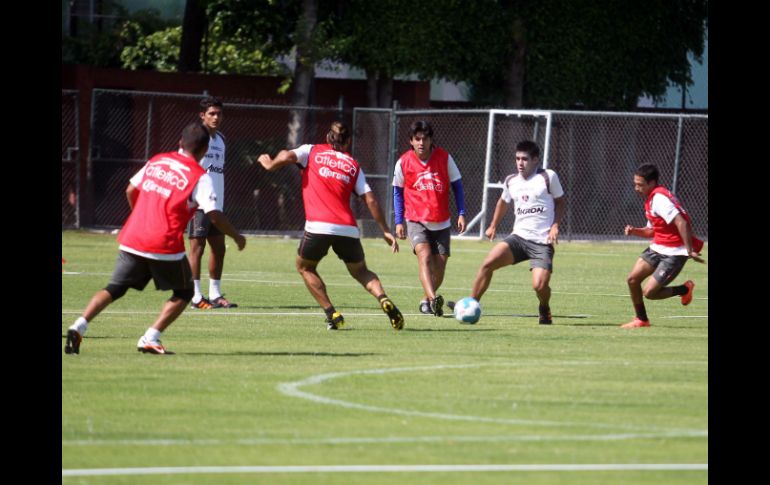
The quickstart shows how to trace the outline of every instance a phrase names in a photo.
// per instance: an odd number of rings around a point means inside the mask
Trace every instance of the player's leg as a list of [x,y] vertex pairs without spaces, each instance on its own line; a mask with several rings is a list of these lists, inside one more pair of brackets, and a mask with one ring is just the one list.
[[436,316],[443,316],[443,307],[444,300],[438,291],[444,279],[446,266],[450,252],[450,244],[451,238],[450,229],[447,228],[439,231],[431,231],[431,247],[430,266],[432,281],[432,287],[436,297],[431,302],[431,309]]
[[662,255],[654,273],[644,286],[643,290],[643,294],[647,299],[654,300],[666,299],[679,295],[682,299],[682,304],[686,305],[690,303],[694,287],[694,283],[688,279],[683,285],[671,286],[666,286],[678,276],[687,260],[687,256],[668,256]]
[[211,225],[210,219],[206,216],[202,210],[197,210],[190,221],[188,228],[188,234],[190,245],[189,263],[191,268],[194,287],[194,292],[191,307],[201,309],[208,309],[212,308],[210,301],[202,294],[201,287],[201,263],[206,245],[206,238],[210,229]]
[[140,290],[144,288],[151,278],[151,274],[145,258],[140,257],[123,251],[119,251],[114,269],[109,284],[103,289],[98,291],[94,294],[80,317],[68,328],[65,346],[65,354],[78,354],[82,339],[88,328],[89,323],[102,311],[113,302],[122,297],[130,287]]
[[367,266],[362,246],[359,239],[339,237],[335,241],[332,247],[337,255],[343,260],[350,275],[364,287],[370,294],[376,298],[381,308],[388,316],[390,320],[391,326],[397,330],[403,328],[404,320],[402,315],[396,306],[385,293],[384,289],[377,274],[370,270]]
[[435,293],[434,285],[435,277],[433,273],[433,257],[431,245],[428,241],[419,243],[414,246],[414,251],[418,260],[418,267],[419,279],[424,291],[423,301],[428,301],[431,313],[436,316],[443,316],[443,298]]
[[642,282],[655,271],[655,265],[656,261],[653,254],[646,254],[649,249],[638,258],[634,266],[627,277],[627,282],[632,303],[634,307],[635,314],[635,318],[629,322],[621,326],[624,328],[635,328],[649,326],[650,324],[647,316],[643,298]]
[[225,237],[213,224],[207,238],[210,249],[210,255],[208,264],[209,276],[209,300],[214,308],[232,308],[237,307],[237,304],[224,298],[221,288],[221,284],[226,250]]
[[480,300],[488,288],[491,282],[494,271],[502,267],[510,265],[514,263],[514,256],[508,243],[504,242],[499,242],[492,248],[479,268],[472,286],[471,297]]
[[540,267],[532,267],[532,285],[539,301],[539,324],[551,324],[552,320],[550,306],[551,289],[549,284],[552,272],[548,269]]
[[159,354],[173,354],[162,345],[160,339],[161,335],[184,311],[193,296],[193,282],[191,274],[191,268],[188,260],[186,256],[182,259],[175,261],[150,261],[149,264],[155,284],[156,290],[173,291],[172,295],[163,305],[160,313],[153,323],[140,338],[137,344],[137,350],[144,353]]
[[335,330],[344,325],[344,316],[335,309],[329,298],[325,284],[317,271],[317,266],[326,255],[331,244],[332,236],[315,234],[305,232],[298,248],[298,253],[295,263],[296,268],[309,292],[323,310],[326,316],[327,329]]

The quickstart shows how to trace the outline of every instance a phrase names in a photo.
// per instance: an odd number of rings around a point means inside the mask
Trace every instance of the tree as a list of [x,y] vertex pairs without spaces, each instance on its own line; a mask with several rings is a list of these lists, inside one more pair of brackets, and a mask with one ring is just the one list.
[[[505,56],[506,70],[491,73],[484,92],[482,83],[476,85],[477,91],[489,99],[502,98],[507,107],[567,108],[577,106],[594,109],[629,109],[635,107],[639,96],[649,95],[656,99],[664,94],[669,83],[691,85],[688,52],[692,52],[698,61],[702,57],[708,11],[708,0],[655,0],[646,2],[575,0],[508,0],[503,3],[512,39],[509,49],[497,47]],[[495,86],[503,88],[494,94]]]
[[202,0],[187,0],[186,2],[181,34],[181,44],[178,67],[178,72],[197,72],[201,70],[201,53],[204,36],[208,28],[208,21],[205,6]]

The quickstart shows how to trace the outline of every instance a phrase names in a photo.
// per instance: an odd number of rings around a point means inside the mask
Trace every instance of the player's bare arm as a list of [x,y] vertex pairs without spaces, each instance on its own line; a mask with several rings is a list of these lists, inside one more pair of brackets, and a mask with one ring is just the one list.
[[682,214],[677,214],[673,221],[677,228],[681,238],[684,242],[690,258],[700,263],[705,263],[705,260],[700,257],[700,253],[694,251],[692,245],[692,230],[689,224]]
[[275,158],[271,158],[268,154],[263,154],[258,157],[258,160],[265,169],[269,171],[273,171],[290,164],[295,164],[299,161],[296,155],[292,150],[281,150]]
[[508,209],[508,204],[501,197],[497,202],[491,223],[485,232],[485,234],[489,239],[490,241],[494,241],[496,234],[496,229]]

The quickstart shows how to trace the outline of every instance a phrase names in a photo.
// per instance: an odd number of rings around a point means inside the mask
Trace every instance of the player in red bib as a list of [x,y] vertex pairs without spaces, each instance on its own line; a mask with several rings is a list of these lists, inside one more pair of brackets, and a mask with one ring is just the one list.
[[350,274],[371,294],[377,299],[383,311],[388,315],[392,327],[397,330],[403,328],[404,320],[402,314],[385,293],[378,276],[367,268],[363,248],[359,239],[360,234],[350,204],[352,193],[362,199],[382,231],[384,238],[394,253],[399,250],[398,243],[386,224],[385,219],[358,163],[348,152],[351,141],[350,131],[342,122],[333,122],[326,138],[326,144],[310,145],[306,144],[294,149],[280,151],[274,159],[267,154],[261,154],[258,160],[266,170],[272,171],[288,165],[298,164],[302,172],[302,194],[306,219],[305,232],[299,246],[296,267],[311,294],[326,313],[327,330],[336,330],[345,324],[343,315],[335,309],[330,300],[324,283],[317,271],[317,266],[331,247],[346,266]]
[[131,212],[118,237],[120,252],[110,281],[105,288],[95,293],[83,313],[67,331],[65,354],[78,354],[81,342],[90,322],[111,303],[120,298],[131,288],[142,291],[152,278],[157,290],[173,290],[172,296],[164,305],[158,318],[138,341],[136,349],[143,353],[170,354],[160,342],[160,334],[180,316],[193,296],[193,283],[190,265],[186,256],[183,235],[187,224],[199,206],[222,232],[234,239],[240,251],[246,246],[245,238],[237,232],[221,211],[216,210],[216,194],[210,177],[198,163],[208,150],[209,134],[201,123],[195,122],[186,126],[182,132],[179,151],[159,154],[150,159],[130,180],[126,193]]
[[[694,282],[690,280],[679,286],[667,286],[680,272],[689,258],[701,263],[706,262],[699,256],[704,242],[693,235],[690,217],[675,196],[664,187],[658,184],[659,172],[654,164],[642,164],[634,174],[634,190],[645,198],[645,214],[648,221],[646,227],[625,226],[624,235],[652,238],[652,243],[639,257],[627,280],[632,301],[635,311],[634,320],[622,325],[622,328],[650,327],[643,299],[657,300],[680,296],[683,305],[688,305],[693,299]],[[642,281],[650,275],[654,276],[642,287]]]
[[424,292],[419,308],[421,313],[442,317],[444,298],[437,292],[444,279],[447,262],[450,255],[450,231],[451,227],[449,189],[451,184],[458,212],[457,229],[460,234],[465,231],[465,214],[464,191],[460,172],[452,156],[447,151],[433,144],[433,129],[427,121],[416,121],[411,125],[409,142],[412,148],[401,155],[394,168],[393,187],[394,212],[396,225],[396,236],[404,240],[408,232],[413,251],[418,260],[419,276]]

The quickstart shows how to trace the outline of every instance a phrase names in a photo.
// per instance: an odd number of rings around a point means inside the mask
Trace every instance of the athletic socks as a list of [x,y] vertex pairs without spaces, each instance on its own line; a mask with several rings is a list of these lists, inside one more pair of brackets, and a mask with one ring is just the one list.
[[78,332],[82,337],[87,330],[88,326],[88,322],[85,318],[81,316],[69,327],[70,330],[74,330]]
[[194,295],[192,301],[193,303],[197,303],[201,300],[203,296],[201,290],[201,282],[199,279],[193,281],[194,283]]
[[209,284],[209,300],[212,301],[221,296],[222,296],[220,285],[221,280],[210,279]]
[[640,303],[642,304],[634,304],[634,308],[635,312],[637,318],[644,321],[648,321],[648,318],[646,313],[646,309],[644,303]]

